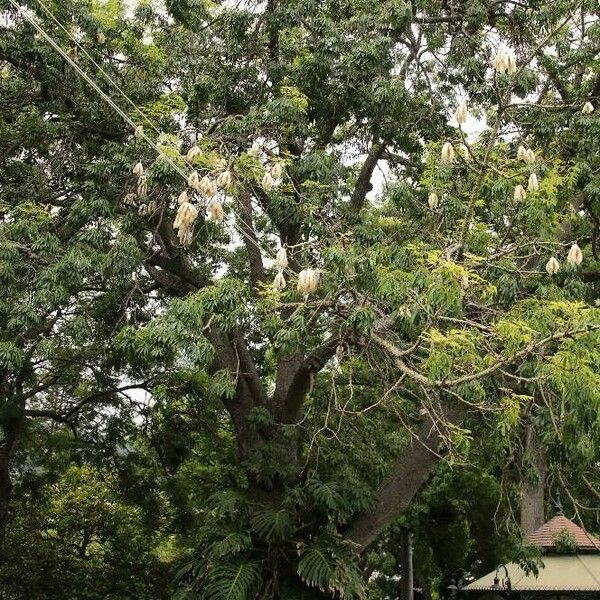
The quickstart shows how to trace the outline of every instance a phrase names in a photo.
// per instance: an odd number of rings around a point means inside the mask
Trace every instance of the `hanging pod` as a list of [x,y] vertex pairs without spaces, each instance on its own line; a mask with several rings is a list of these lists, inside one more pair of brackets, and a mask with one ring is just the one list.
[[274,182],[273,178],[270,172],[266,170],[262,179],[262,187],[266,190],[268,191],[272,189]]
[[552,255],[546,264],[545,268],[548,274],[551,276],[555,275],[559,270],[560,269],[560,265],[557,259],[553,256]]
[[582,109],[582,113],[585,114],[589,114],[593,112],[594,111],[594,107],[592,103],[588,101],[583,105]]
[[224,189],[229,187],[232,182],[232,176],[230,170],[224,170],[218,177],[216,181],[217,186]]
[[525,200],[526,196],[526,192],[523,186],[519,184],[514,189],[514,195],[513,193],[514,200],[519,201]]
[[273,287],[278,291],[281,291],[285,289],[287,284],[284,276],[282,272],[280,270],[275,276],[273,283]]
[[212,220],[218,223],[222,222],[224,218],[224,210],[222,204],[217,200],[213,200],[209,205],[207,210],[208,210],[209,215]]
[[531,192],[535,192],[539,190],[539,182],[536,173],[531,173],[529,177],[527,190]]
[[455,159],[455,152],[453,147],[450,142],[445,142],[442,147],[441,156],[441,161],[444,163],[453,163]]
[[190,173],[187,179],[188,186],[193,189],[197,191],[201,191],[200,184],[200,179],[198,174],[197,171],[192,171],[194,172]]
[[320,278],[319,272],[315,269],[307,268],[300,271],[298,278],[297,290],[302,294],[306,296],[316,291],[318,287]]
[[283,269],[287,268],[288,264],[288,260],[286,247],[282,246],[277,252],[276,257],[276,262],[277,266]]
[[281,179],[283,175],[283,167],[281,163],[277,162],[272,166],[271,170],[271,174],[274,179]]
[[456,110],[454,114],[454,120],[460,125],[465,124],[468,118],[468,109],[467,104],[464,99],[459,105]]
[[142,163],[141,161],[136,163],[132,170],[133,174],[141,178],[144,174],[144,168]]
[[439,199],[438,195],[434,192],[430,192],[430,193],[428,197],[428,203],[429,207],[432,211],[437,209],[439,204]]
[[187,151],[186,158],[188,162],[191,162],[194,158],[202,153],[201,149],[195,144]]
[[574,266],[578,266],[582,263],[583,259],[582,251],[576,242],[571,247],[568,253],[567,257],[567,261]]

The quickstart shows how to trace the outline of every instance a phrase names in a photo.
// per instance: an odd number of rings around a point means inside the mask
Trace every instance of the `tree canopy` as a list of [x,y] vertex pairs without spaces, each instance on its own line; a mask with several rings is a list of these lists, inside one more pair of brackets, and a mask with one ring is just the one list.
[[559,496],[565,510],[595,529],[600,485],[600,14],[593,0],[532,1],[269,0],[265,2],[72,0],[1,0],[0,102],[0,585],[7,598],[287,598],[390,598],[399,564],[398,537],[404,527],[414,530],[419,576],[430,594],[443,594],[453,571],[473,572],[521,549],[518,515],[530,495],[544,491],[548,509]]

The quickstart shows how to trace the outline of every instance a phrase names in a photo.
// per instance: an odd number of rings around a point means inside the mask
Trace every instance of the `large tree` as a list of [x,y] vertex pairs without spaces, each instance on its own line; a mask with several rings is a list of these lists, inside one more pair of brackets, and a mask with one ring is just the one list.
[[27,455],[32,423],[66,428],[75,439],[104,444],[120,420],[140,424],[149,413],[158,430],[153,442],[168,478],[174,478],[202,432],[202,450],[221,464],[209,504],[196,506],[198,552],[181,575],[185,584],[209,598],[360,596],[365,584],[359,556],[411,504],[440,462],[477,460],[471,449],[491,437],[501,458],[502,479],[521,487],[528,502],[545,482],[564,492],[579,512],[579,494],[597,494],[600,433],[600,311],[594,306],[600,289],[600,122],[599,21],[595,2],[432,1],[270,0],[264,3],[169,2],[165,5],[32,0],[25,15],[5,0],[1,40],[0,221],[0,537],[10,519],[11,469]]

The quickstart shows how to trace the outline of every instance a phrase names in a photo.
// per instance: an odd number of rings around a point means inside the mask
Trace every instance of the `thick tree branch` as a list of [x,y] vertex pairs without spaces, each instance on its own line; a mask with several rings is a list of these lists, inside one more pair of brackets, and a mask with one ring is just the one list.
[[385,149],[385,144],[382,142],[374,142],[362,166],[350,200],[350,205],[353,210],[358,211],[363,207],[367,193],[372,190],[371,179],[375,168]]
[[[358,514],[344,535],[357,546],[358,551],[362,551],[396,518],[404,511],[428,479],[440,459],[438,450],[442,439],[437,424],[429,418],[421,427],[416,437],[408,448],[403,451],[390,470],[386,478],[377,491],[377,499],[374,508]],[[446,423],[459,424],[465,416],[465,407],[453,404],[443,407],[443,418]]]

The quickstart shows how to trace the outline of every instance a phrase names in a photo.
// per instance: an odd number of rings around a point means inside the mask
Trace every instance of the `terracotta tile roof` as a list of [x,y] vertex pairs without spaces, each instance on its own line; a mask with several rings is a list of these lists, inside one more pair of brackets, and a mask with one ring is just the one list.
[[533,545],[543,548],[554,548],[558,536],[566,529],[573,538],[578,550],[600,550],[600,540],[589,534],[570,520],[563,516],[559,515],[542,525],[539,529],[528,535],[528,541]]

